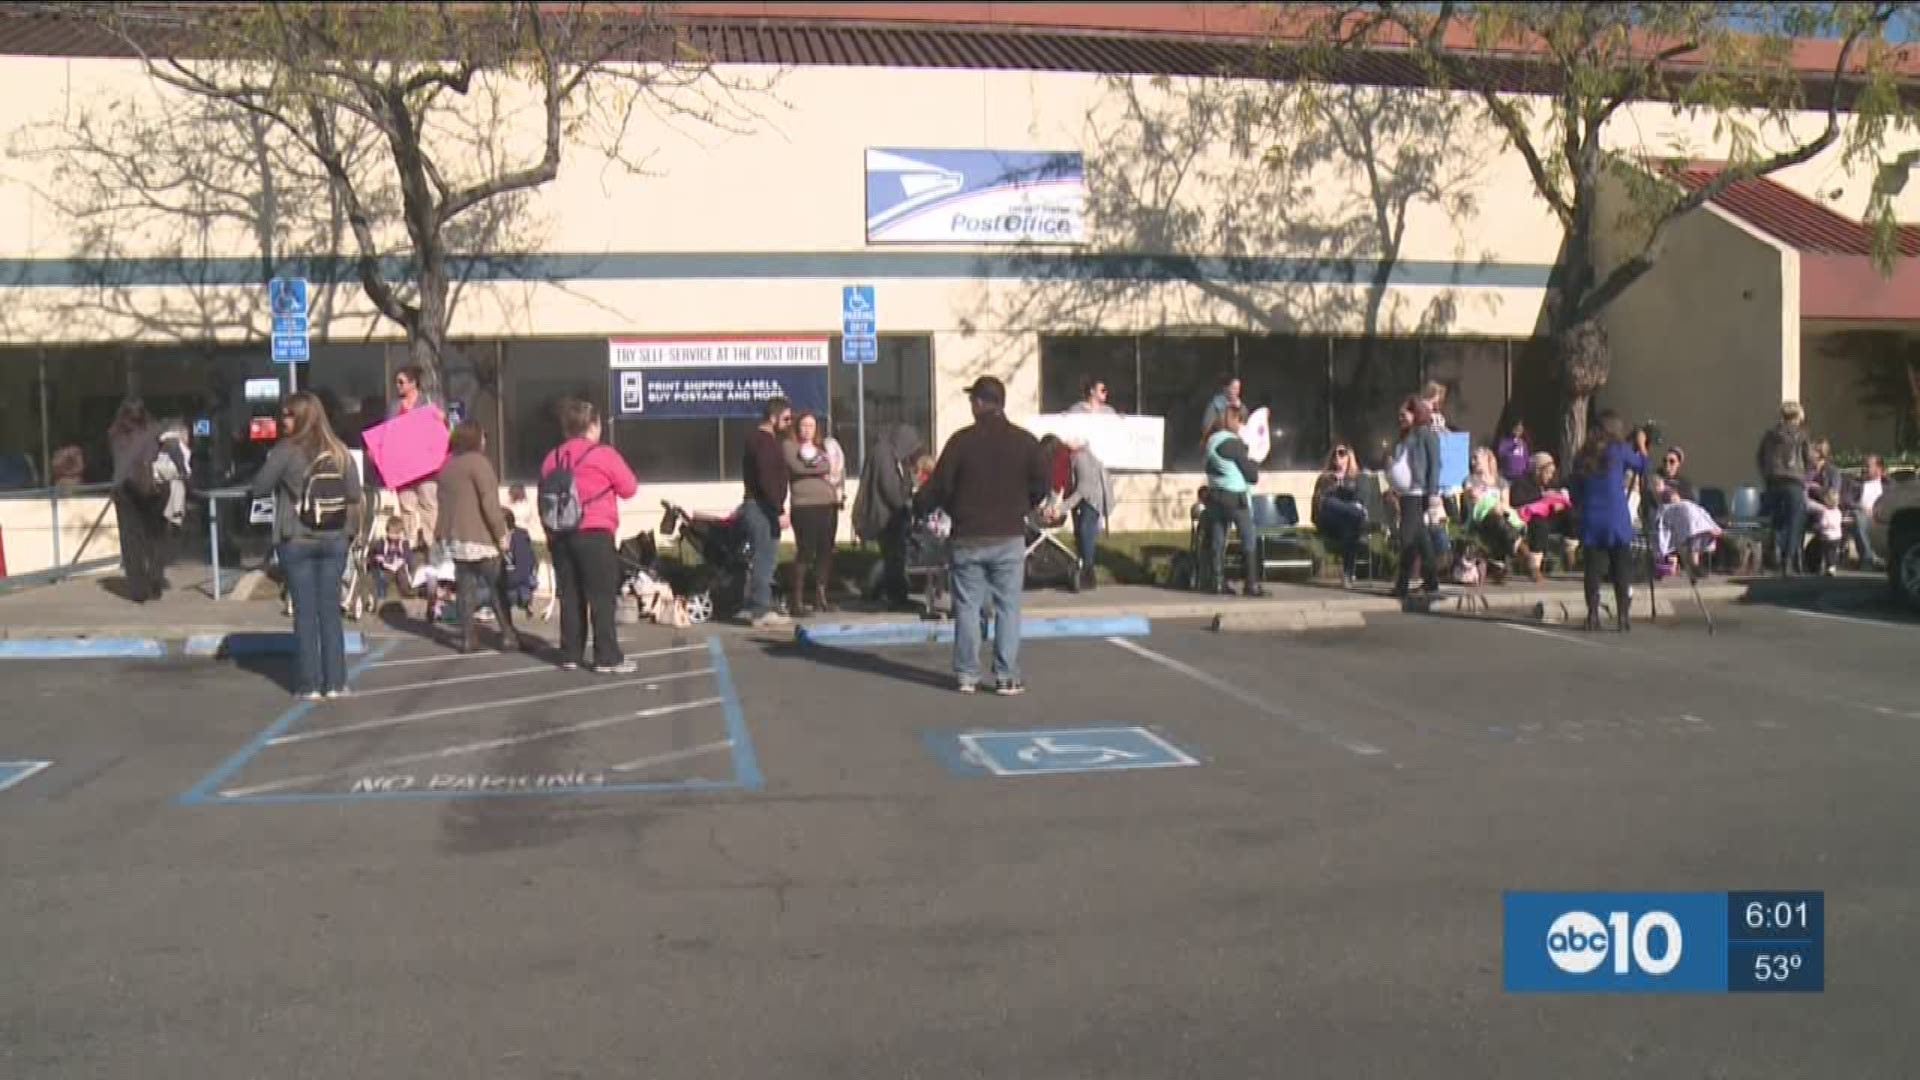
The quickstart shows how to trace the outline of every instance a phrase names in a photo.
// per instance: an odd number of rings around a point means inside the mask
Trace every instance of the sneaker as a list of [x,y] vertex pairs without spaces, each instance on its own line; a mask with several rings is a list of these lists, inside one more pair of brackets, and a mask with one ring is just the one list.
[[325,692],[323,696],[326,700],[336,700],[348,696],[349,692],[345,687],[331,690]]
[[1000,696],[1018,696],[1026,692],[1023,683],[1017,679],[1003,679],[996,682],[995,693]]
[[761,630],[786,628],[792,626],[792,619],[776,611],[770,610],[752,619],[751,627]]
[[594,671],[599,674],[612,675],[634,674],[637,670],[637,663],[631,659],[624,659],[616,664],[605,666],[595,666]]
[[574,672],[580,670],[580,663],[572,661],[564,661],[559,666],[562,671]]
[[975,679],[964,677],[960,677],[957,682],[957,689],[959,693],[970,695],[977,693],[978,685]]
[[298,699],[306,702],[315,703],[323,701],[324,697],[322,693],[318,691],[309,691],[295,695]]

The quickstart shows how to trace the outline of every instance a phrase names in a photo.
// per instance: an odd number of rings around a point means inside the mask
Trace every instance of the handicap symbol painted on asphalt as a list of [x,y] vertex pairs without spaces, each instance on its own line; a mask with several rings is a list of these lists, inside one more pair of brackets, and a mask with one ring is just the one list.
[[939,737],[950,765],[971,766],[955,770],[976,773],[982,769],[997,777],[1193,766],[1199,761],[1164,738],[1142,726],[1016,732],[971,732]]

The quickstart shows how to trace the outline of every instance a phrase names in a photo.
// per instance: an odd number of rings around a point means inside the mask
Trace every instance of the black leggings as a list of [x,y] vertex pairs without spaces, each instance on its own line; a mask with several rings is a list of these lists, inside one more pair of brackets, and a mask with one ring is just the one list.
[[1426,522],[1426,503],[1423,495],[1400,496],[1399,567],[1394,588],[1396,593],[1404,593],[1408,586],[1415,560],[1420,562],[1423,585],[1428,592],[1438,591],[1438,561],[1433,542],[1432,531]]
[[1608,547],[1587,547],[1583,549],[1584,567],[1584,589],[1589,618],[1597,618],[1599,610],[1601,580],[1610,576],[1616,603],[1616,615],[1629,610],[1631,582],[1631,547],[1626,545]]

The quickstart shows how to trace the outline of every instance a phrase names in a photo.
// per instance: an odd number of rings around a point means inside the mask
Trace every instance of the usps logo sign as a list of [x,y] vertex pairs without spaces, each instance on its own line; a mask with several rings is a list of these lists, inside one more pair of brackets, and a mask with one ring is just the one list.
[[973,244],[1041,243],[1080,244],[1086,241],[1085,211],[1087,196],[1083,154],[1076,152],[872,148],[865,152],[868,242],[958,243]]

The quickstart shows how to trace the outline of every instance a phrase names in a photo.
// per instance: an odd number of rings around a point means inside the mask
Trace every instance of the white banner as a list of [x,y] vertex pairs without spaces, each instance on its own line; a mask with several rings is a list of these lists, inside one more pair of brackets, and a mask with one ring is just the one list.
[[790,338],[636,339],[610,339],[609,344],[609,367],[616,369],[641,369],[683,367],[765,366],[825,366],[828,361],[829,343],[826,337]]
[[1024,423],[1038,437],[1052,434],[1071,444],[1084,444],[1091,447],[1095,455],[1111,471],[1158,472],[1163,470],[1164,417],[1087,413],[1039,414]]

